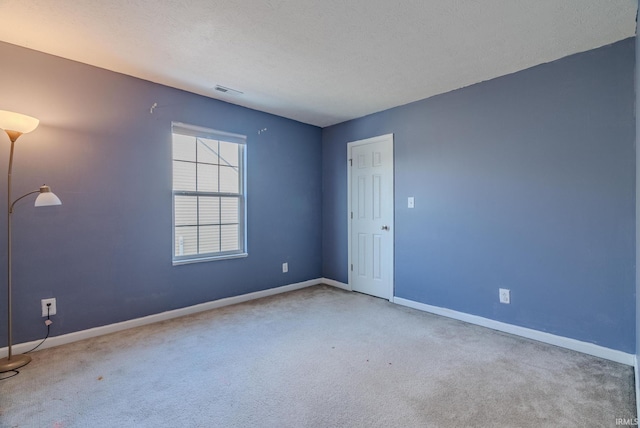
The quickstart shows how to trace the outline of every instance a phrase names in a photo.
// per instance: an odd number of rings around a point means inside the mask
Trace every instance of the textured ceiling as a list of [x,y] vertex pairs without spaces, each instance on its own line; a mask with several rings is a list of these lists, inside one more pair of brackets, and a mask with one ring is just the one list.
[[[618,41],[635,35],[637,0],[257,0],[0,0],[0,40],[96,66],[320,126],[326,126],[428,97]],[[221,94],[213,89],[217,84],[243,91],[242,95]]]

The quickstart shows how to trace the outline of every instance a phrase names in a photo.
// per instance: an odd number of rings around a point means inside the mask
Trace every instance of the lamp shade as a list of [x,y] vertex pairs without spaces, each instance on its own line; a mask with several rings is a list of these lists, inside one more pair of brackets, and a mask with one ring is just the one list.
[[44,185],[39,188],[40,192],[35,201],[35,207],[48,206],[61,205],[62,203],[60,199],[52,192],[49,186]]
[[22,134],[29,133],[36,129],[39,123],[39,120],[30,116],[8,111],[0,110],[0,129],[7,131],[13,131]]

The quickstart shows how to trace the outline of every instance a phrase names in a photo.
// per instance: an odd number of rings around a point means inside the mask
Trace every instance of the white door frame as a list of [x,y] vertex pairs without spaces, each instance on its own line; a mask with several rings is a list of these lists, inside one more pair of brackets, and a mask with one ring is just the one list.
[[[347,212],[348,234],[348,286],[349,290],[353,291],[352,282],[352,261],[351,214],[352,210],[351,185],[351,161],[352,163],[351,151],[354,146],[364,145],[374,143],[388,141],[390,140],[392,148],[392,179],[395,180],[394,145],[394,133],[387,134],[347,143],[347,192],[348,208]],[[390,268],[390,280],[389,301],[394,302],[394,275],[395,253],[394,249],[395,241],[395,224],[394,220],[395,214],[395,190],[392,194],[392,202],[393,207],[390,221],[391,227],[391,243],[390,255],[391,259]]]

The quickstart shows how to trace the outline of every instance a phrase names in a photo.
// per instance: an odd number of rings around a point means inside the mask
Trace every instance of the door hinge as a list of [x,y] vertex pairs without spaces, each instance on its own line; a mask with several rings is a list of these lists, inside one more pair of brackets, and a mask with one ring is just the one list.
[[350,213],[350,218],[353,219],[353,212]]
[[354,165],[353,164],[353,160],[351,159],[349,159],[350,166]]
[[353,264],[351,264],[351,265],[350,268],[351,266],[351,271],[353,271]]

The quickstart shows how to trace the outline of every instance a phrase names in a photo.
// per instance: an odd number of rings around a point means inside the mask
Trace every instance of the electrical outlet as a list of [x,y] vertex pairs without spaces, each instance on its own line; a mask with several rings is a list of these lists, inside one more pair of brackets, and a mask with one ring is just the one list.
[[408,197],[408,208],[414,208],[415,204],[415,202],[414,197]]
[[282,271],[283,273],[287,273],[288,271],[288,263],[286,262],[282,264]]
[[500,303],[509,304],[510,304],[510,290],[508,289],[504,289],[500,288],[499,291],[499,295]]
[[[47,315],[55,315],[57,311],[56,303],[56,299],[54,298],[51,298],[47,299],[43,299],[41,300],[42,312],[42,317],[47,317]],[[49,308],[46,304],[50,304]]]

